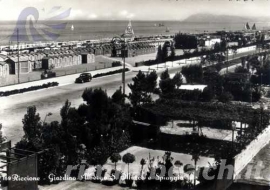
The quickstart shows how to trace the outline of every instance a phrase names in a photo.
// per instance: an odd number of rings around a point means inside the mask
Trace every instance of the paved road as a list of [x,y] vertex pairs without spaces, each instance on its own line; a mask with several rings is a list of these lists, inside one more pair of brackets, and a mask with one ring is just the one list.
[[[60,119],[60,110],[64,103],[68,99],[72,103],[71,106],[77,107],[83,103],[81,96],[85,88],[101,88],[107,91],[108,95],[111,96],[121,85],[121,74],[117,74],[110,76],[94,79],[90,83],[78,84],[71,84],[48,89],[30,92],[7,97],[1,97],[0,100],[1,107],[0,108],[0,121],[3,125],[3,131],[8,139],[12,140],[12,144],[18,142],[23,135],[22,124],[22,119],[28,107],[34,104],[37,108],[38,114],[39,112],[42,120],[49,111],[54,115],[47,117],[46,121],[52,121]],[[126,83],[131,83],[132,79],[138,72],[130,72],[126,74]],[[178,67],[169,69],[171,74],[172,74],[182,69],[178,65]],[[130,92],[126,84],[126,94]],[[158,70],[158,73],[162,72],[164,68]],[[71,75],[72,81],[74,76]],[[71,80],[69,77],[67,80]],[[147,70],[146,68],[143,69]]]

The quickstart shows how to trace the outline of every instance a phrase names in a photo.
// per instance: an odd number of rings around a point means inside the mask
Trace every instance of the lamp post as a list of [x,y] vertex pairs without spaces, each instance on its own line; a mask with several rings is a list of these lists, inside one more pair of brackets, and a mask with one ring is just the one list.
[[51,116],[53,114],[50,112],[46,114],[44,119],[43,124],[44,124],[48,116]]
[[18,63],[18,70],[17,68],[18,76],[18,85],[20,82],[20,59],[19,55],[20,57],[19,46],[19,30],[17,27],[17,49]]
[[123,73],[122,77],[123,89],[123,93],[125,96],[125,57],[127,56],[128,52],[126,51],[129,51],[125,48],[127,48],[126,39],[125,37],[122,45],[122,52],[123,66]]
[[125,68],[126,70],[125,63],[125,58],[128,54],[128,44],[126,40],[126,38],[122,38],[117,36],[115,37],[114,37],[112,41],[114,42],[112,43],[116,43],[117,41],[121,43],[121,54],[123,61],[123,67],[122,78],[123,90],[123,94],[125,94]]

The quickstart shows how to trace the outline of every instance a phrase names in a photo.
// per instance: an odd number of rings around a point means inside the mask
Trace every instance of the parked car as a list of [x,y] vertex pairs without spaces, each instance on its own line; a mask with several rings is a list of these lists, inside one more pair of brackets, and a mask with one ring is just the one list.
[[76,77],[75,83],[79,83],[90,82],[92,79],[92,75],[89,73],[84,73],[80,74],[80,75],[77,79]]
[[47,71],[46,69],[43,73],[42,71],[41,78],[42,79],[44,79],[56,77],[56,73],[50,70]]

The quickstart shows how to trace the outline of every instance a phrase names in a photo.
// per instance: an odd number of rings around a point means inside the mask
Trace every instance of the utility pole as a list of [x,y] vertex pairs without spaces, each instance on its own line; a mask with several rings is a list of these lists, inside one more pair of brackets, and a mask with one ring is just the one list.
[[226,37],[226,41],[225,39],[226,45],[225,44],[226,51],[226,55],[227,63],[226,61],[227,67],[227,75],[229,71],[228,70],[229,65],[228,64],[228,52],[227,39],[227,35]]
[[18,83],[20,83],[20,75],[19,77],[20,73],[20,66],[19,53],[19,30],[17,27],[17,49],[18,63],[18,70],[17,68],[18,76]]
[[123,72],[122,77],[123,89],[123,93],[125,96],[125,59],[126,53],[129,53],[127,52],[126,51],[126,45],[127,47],[126,42],[126,38],[124,38],[124,43],[122,48],[123,50]]

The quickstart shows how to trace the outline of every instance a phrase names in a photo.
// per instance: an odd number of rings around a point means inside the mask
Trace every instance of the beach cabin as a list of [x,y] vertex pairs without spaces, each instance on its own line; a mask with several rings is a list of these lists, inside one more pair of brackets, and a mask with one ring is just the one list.
[[42,69],[49,69],[53,67],[54,69],[55,65],[55,61],[53,57],[46,56],[48,57],[44,57],[42,60]]
[[[32,63],[29,59],[28,56],[20,56],[19,59],[19,73],[22,74],[26,74],[31,72],[32,70]],[[10,57],[5,61],[8,65],[9,63],[9,72],[10,74],[14,74],[17,75],[18,73],[18,57],[16,56],[12,56]]]
[[81,53],[82,64],[87,64],[96,62],[95,61],[95,56],[96,55],[92,54],[85,52],[86,53]]
[[0,77],[2,78],[6,78],[9,74],[9,66],[6,62],[0,61]]

